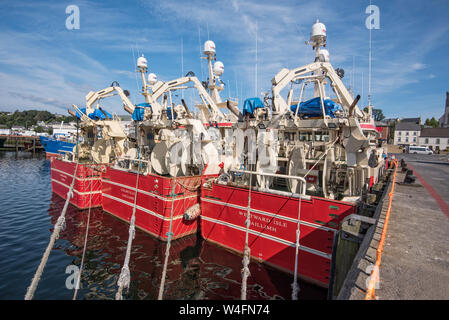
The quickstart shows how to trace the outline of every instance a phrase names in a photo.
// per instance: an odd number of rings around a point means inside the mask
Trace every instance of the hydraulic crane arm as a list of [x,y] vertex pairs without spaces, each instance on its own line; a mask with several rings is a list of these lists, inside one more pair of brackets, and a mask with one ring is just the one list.
[[216,105],[212,99],[209,94],[204,88],[198,78],[194,77],[183,77],[174,80],[158,84],[153,87],[153,93],[152,97],[155,101],[161,97],[164,93],[172,89],[185,84],[189,82],[193,83],[195,88],[197,89],[199,94],[210,107],[212,112],[212,118],[216,120],[220,119],[225,119],[224,115]]
[[[326,62],[317,62],[291,70],[286,69],[282,69],[272,80],[273,107],[275,111],[282,114],[287,112],[289,110],[289,106],[282,97],[280,93],[288,84],[301,78],[308,74],[313,73],[317,75],[324,73],[325,76],[329,78],[332,88],[337,91],[337,92],[342,99],[342,107],[347,111],[349,111],[349,107],[353,103],[354,99],[350,94],[330,63]],[[364,118],[365,114],[356,105],[354,111],[358,117]]]
[[120,86],[111,86],[97,92],[92,92],[94,91],[89,92],[86,96],[86,113],[90,113],[94,111],[93,104],[100,99],[112,96],[116,93],[120,96],[124,105],[125,110],[131,113],[133,112],[135,107],[123,90]]

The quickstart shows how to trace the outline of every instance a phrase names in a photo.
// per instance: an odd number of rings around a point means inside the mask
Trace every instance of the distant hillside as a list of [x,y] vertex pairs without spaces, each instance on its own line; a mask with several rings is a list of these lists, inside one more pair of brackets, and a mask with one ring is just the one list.
[[32,110],[20,111],[16,110],[14,113],[0,111],[0,124],[5,125],[9,128],[16,126],[22,126],[26,128],[30,128],[31,126],[35,126],[42,121],[46,124],[54,122],[59,122],[63,121],[67,123],[68,122],[76,121],[76,117],[60,115],[53,114],[47,111],[36,110]]

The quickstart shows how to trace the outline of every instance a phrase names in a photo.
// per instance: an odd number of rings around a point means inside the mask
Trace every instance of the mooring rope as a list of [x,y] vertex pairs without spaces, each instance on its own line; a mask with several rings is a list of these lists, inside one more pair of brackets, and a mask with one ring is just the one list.
[[131,252],[131,248],[132,242],[135,236],[135,218],[136,208],[138,189],[138,184],[140,172],[140,162],[139,165],[136,179],[135,196],[133,208],[132,215],[130,222],[129,235],[124,263],[117,284],[119,286],[118,290],[116,294],[116,300],[123,300],[122,292],[124,288],[129,288],[130,282],[130,276],[129,263]]
[[292,285],[292,300],[297,300],[298,298],[299,287],[297,282],[298,268],[298,261],[300,242],[300,223],[301,203],[301,199],[302,201],[301,194],[299,198],[298,209],[298,218],[296,234],[295,262],[294,273],[294,279]]
[[68,192],[67,193],[67,198],[62,211],[56,223],[48,245],[44,253],[39,266],[34,276],[30,285],[27,290],[25,297],[25,300],[31,300],[33,297],[47,262],[50,254],[55,242],[59,237],[60,230],[62,229],[65,223],[65,216],[68,205],[73,195],[73,190],[76,178],[77,171],[79,163],[77,161],[73,177],[72,182]]
[[92,194],[93,190],[92,185],[94,180],[93,180],[91,176],[90,183],[90,196],[88,214],[87,222],[86,231],[84,242],[84,246],[82,256],[79,273],[78,274],[77,281],[73,297],[73,300],[76,300],[77,295],[80,285],[80,281],[83,269],[84,264],[85,254],[87,246],[87,239],[89,231],[90,218],[92,203]]
[[162,275],[161,284],[159,289],[158,300],[162,300],[163,298],[163,294],[165,286],[165,281],[168,262],[168,260],[171,244],[171,238],[173,234],[172,231],[173,214],[174,208],[175,197],[176,175],[175,176],[173,181],[172,194],[171,216],[170,219],[169,230],[167,235],[168,237],[166,250],[165,255],[164,267],[163,268]]
[[241,300],[246,300],[247,292],[247,279],[250,275],[249,265],[250,261],[250,256],[251,250],[248,244],[249,232],[250,222],[251,194],[252,174],[250,174],[249,191],[248,195],[248,199],[247,216],[245,222],[246,227],[245,238],[245,245],[243,255],[243,259],[242,261],[243,267],[241,271],[242,273]]

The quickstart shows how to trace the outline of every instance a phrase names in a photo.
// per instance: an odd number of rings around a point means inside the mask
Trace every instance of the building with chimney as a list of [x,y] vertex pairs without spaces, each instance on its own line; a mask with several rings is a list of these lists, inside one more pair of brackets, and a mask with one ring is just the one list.
[[420,134],[419,141],[419,145],[428,147],[435,151],[438,150],[446,150],[449,146],[449,127],[445,128],[426,128],[422,129]]
[[394,144],[397,145],[407,146],[408,145],[418,145],[419,141],[418,139],[420,135],[421,129],[421,117],[417,118],[405,118],[403,119],[395,125],[394,138]]

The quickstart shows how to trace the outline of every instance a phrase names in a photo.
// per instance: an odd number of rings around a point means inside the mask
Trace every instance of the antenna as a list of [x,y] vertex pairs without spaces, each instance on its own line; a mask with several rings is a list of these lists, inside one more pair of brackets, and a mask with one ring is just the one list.
[[[368,93],[368,107],[372,106],[371,105],[371,85],[372,67],[372,27],[370,24],[369,33],[369,74]],[[370,7],[372,2],[371,0],[370,0]]]
[[[131,45],[133,57],[133,67],[136,72],[137,69],[136,60],[135,58],[134,49]],[[135,92],[139,92],[139,88],[137,76],[137,73],[135,72],[136,87],[137,91]],[[136,98],[135,94],[133,94],[133,98],[134,98],[133,104],[136,104]]]
[[351,87],[354,93],[355,91],[355,57],[353,54],[353,59],[352,74],[352,80],[351,78],[352,83]]
[[257,97],[257,93],[258,79],[258,59],[258,25],[256,21],[256,45],[255,62],[255,97]]
[[362,77],[362,81],[361,96],[361,105],[363,106],[364,89],[364,76],[363,72],[361,73]]
[[200,29],[200,25],[198,25],[198,37],[199,43],[200,59],[201,75],[201,81],[203,81],[204,77],[203,69],[203,65],[201,60],[202,50],[201,42]]
[[[181,36],[181,73],[182,71],[181,77],[185,76],[184,75],[184,71],[183,56],[183,39]],[[184,90],[181,90],[182,99],[184,99]]]

